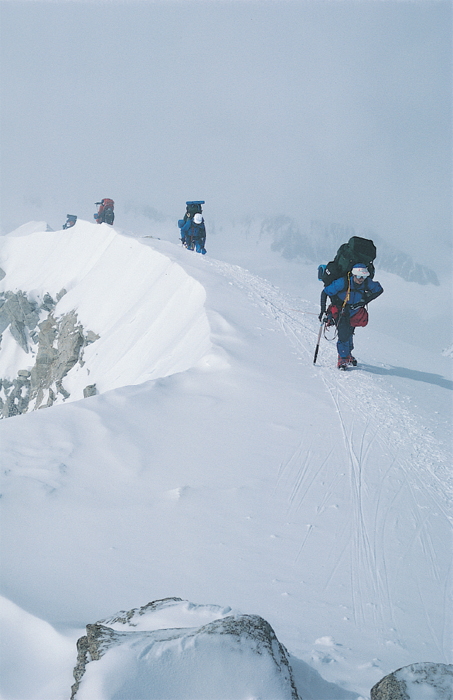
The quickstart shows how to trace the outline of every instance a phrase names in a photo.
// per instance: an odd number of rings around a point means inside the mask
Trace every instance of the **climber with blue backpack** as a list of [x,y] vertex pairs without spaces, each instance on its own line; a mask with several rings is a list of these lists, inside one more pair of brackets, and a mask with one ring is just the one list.
[[181,243],[190,250],[195,250],[199,253],[205,255],[207,251],[205,250],[206,232],[205,225],[201,206],[205,201],[188,201],[186,204],[186,213],[184,219],[177,222],[180,230]]
[[[368,313],[365,306],[384,292],[380,282],[372,279],[366,265],[362,263],[356,263],[348,274],[335,280],[323,289],[321,295],[321,311],[319,315],[319,320],[328,326],[335,325],[338,333],[337,345],[338,357],[337,367],[344,370],[349,365],[357,366],[357,361],[352,354],[353,346],[353,338],[356,327],[365,327],[368,322]],[[326,309],[328,296],[331,300],[331,304]]]
[[206,235],[206,231],[203,217],[200,213],[196,213],[192,219],[188,219],[181,229],[181,238],[183,243],[189,250],[193,250],[204,255],[207,252],[205,248]]

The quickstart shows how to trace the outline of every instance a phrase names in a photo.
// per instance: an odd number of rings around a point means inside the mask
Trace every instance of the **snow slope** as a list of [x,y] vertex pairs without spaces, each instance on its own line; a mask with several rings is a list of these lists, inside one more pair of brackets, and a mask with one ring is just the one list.
[[[310,268],[290,264],[257,252],[249,261],[271,273],[271,280],[215,256],[215,240],[204,259],[168,241],[134,236],[80,221],[71,231],[9,235],[1,240],[0,265],[6,272],[3,289],[22,289],[37,294],[68,289],[56,310],[75,308],[84,325],[102,337],[92,345],[90,384],[94,375],[102,394],[0,422],[2,450],[2,573],[3,615],[13,620],[1,688],[3,700],[67,699],[76,655],[69,659],[68,648],[83,631],[84,625],[160,598],[177,596],[196,604],[226,606],[266,618],[290,653],[304,699],[369,697],[369,690],[383,675],[418,660],[452,664],[451,563],[451,359],[396,335],[397,327],[385,322],[385,312],[408,287],[401,280],[377,274],[386,292],[371,307],[371,326],[357,331],[356,352],[361,368],[342,374],[335,369],[335,345],[323,340],[317,365],[313,366],[319,290]],[[47,647],[57,640],[60,676],[46,665]],[[308,690],[306,663],[337,689],[315,680]],[[428,292],[410,285],[414,305]],[[87,377],[69,379],[75,396]],[[40,666],[39,689],[27,682]],[[25,659],[26,645],[35,649]]]
[[[78,365],[64,384],[72,399],[83,398],[83,387],[95,382],[100,392],[186,370],[209,351],[209,327],[204,309],[205,292],[202,286],[166,257],[148,249],[135,240],[119,236],[106,224],[100,226],[82,222],[62,235],[60,231],[18,237],[8,237],[3,241],[0,265],[6,274],[0,285],[0,291],[25,289],[33,301],[41,302],[46,292],[55,298],[63,288],[67,292],[54,309],[57,317],[76,308],[79,323],[86,329],[94,331],[101,338],[84,351],[83,366]],[[3,341],[0,359],[0,377],[15,377],[18,368],[31,369],[34,360],[32,351],[29,355],[20,350],[8,330]],[[33,261],[33,266],[24,266],[24,260]],[[19,367],[17,353],[21,354]]]

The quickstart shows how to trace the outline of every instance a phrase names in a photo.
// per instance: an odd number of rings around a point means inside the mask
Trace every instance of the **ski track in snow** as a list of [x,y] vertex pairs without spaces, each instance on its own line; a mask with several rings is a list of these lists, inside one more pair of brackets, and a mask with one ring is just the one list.
[[[406,503],[403,516],[414,519],[412,540],[404,543],[408,558],[417,561],[416,549],[422,549],[424,564],[430,567],[430,574],[439,585],[444,602],[448,595],[449,578],[441,575],[429,523],[431,513],[440,513],[451,522],[448,502],[453,494],[449,454],[415,415],[409,413],[378,379],[359,368],[340,373],[336,367],[336,343],[324,340],[314,371],[319,377],[334,406],[343,440],[347,463],[351,505],[350,523],[337,536],[337,544],[324,590],[329,586],[346,552],[350,551],[350,584],[353,620],[357,626],[372,625],[383,638],[389,629],[397,630],[397,603],[392,597],[389,576],[399,576],[401,586],[403,577],[409,575],[403,558],[400,573],[389,572],[384,552],[397,531],[399,512],[399,498],[403,494]],[[312,364],[319,323],[312,303],[294,299],[266,281],[237,266],[211,260],[212,265],[238,287],[246,290],[249,296],[281,330],[295,349],[301,362]],[[311,449],[302,443],[289,460],[280,466],[276,488],[285,480],[291,483],[288,497],[289,509],[297,510],[307,497],[311,487],[333,456],[330,452],[319,465],[313,465]],[[322,514],[333,494],[341,476],[336,469],[317,507],[317,514]],[[434,641],[436,636],[418,579],[416,583],[420,605]],[[313,524],[308,524],[296,557],[296,562],[314,531]],[[444,649],[438,644],[439,653],[449,655],[448,634],[446,630]],[[389,478],[393,486],[400,480],[396,490],[383,494]],[[377,478],[372,472],[379,460],[385,465]],[[404,648],[405,642],[398,638],[397,643]]]
[[[400,446],[412,445],[411,473],[414,467],[426,470],[435,489],[448,490],[453,497],[453,480],[450,474],[450,464],[448,456],[427,429],[418,423],[417,419],[403,407],[395,404],[395,399],[383,388],[378,386],[378,380],[368,375],[358,367],[341,374],[335,367],[336,357],[335,343],[331,342],[331,350],[323,348],[322,353],[329,358],[322,363],[319,358],[314,370],[319,372],[337,410],[344,433],[345,443],[348,447],[352,460],[360,465],[367,455],[375,439],[396,454]],[[252,274],[240,267],[212,260],[211,265],[228,277],[240,288],[247,288],[251,297],[266,310],[268,316],[276,322],[298,351],[303,353],[303,362],[312,362],[317,333],[319,329],[312,303],[294,299],[263,279]],[[360,453],[355,455],[354,422],[347,429],[341,417],[347,412],[365,421],[364,429],[360,431]],[[438,506],[448,518],[448,510],[439,502]],[[362,411],[362,402],[366,406],[367,414]],[[295,304],[306,308],[294,309]],[[310,321],[300,316],[309,316]],[[435,463],[438,469],[432,468]],[[372,395],[373,403],[369,402]]]

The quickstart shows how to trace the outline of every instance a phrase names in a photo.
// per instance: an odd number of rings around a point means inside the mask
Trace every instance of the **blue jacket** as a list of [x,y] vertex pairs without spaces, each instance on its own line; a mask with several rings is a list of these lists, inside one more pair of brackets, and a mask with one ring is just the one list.
[[198,240],[204,242],[206,238],[206,232],[204,223],[196,224],[192,219],[188,219],[181,229],[181,239],[192,237],[194,241]]
[[[363,306],[379,296],[384,291],[379,282],[368,277],[360,284],[356,284],[351,274],[349,296],[347,303],[347,307],[352,317],[362,305]],[[343,303],[348,293],[348,276],[336,279],[323,290],[321,296],[321,309],[325,310],[326,297],[329,296],[332,300],[335,296]],[[356,308],[352,307],[359,304]]]

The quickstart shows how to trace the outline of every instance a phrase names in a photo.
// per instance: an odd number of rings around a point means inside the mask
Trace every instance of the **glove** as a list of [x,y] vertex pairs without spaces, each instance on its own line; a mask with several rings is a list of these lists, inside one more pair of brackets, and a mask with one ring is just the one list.
[[363,307],[366,305],[366,301],[363,300],[351,305],[350,304],[350,309],[353,310],[355,310]]
[[322,309],[318,317],[319,321],[321,322],[323,321],[323,317],[325,313],[325,308],[323,311]]

